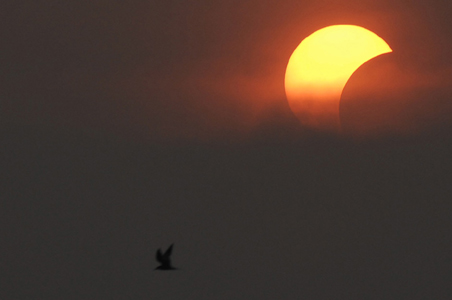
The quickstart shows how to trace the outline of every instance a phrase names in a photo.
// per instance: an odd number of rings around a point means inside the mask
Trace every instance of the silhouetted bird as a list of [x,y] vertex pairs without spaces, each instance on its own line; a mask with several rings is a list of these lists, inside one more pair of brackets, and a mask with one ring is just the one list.
[[156,268],[155,270],[177,270],[171,264],[170,255],[171,257],[172,249],[174,244],[171,244],[164,254],[162,254],[161,249],[158,249],[156,254],[156,258],[157,260],[161,265]]

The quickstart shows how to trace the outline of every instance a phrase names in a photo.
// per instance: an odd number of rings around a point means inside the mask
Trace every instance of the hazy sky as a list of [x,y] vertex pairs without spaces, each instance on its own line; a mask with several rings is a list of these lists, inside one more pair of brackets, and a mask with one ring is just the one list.
[[449,54],[452,48],[448,1],[157,1],[130,1],[121,5],[105,1],[80,1],[70,4],[57,1],[16,1],[5,4],[2,13],[1,37],[3,44],[0,55],[3,77],[0,90],[3,101],[2,119],[16,122],[54,124],[133,135],[199,137],[203,136],[242,135],[254,130],[263,123],[289,123],[296,122],[286,102],[283,83],[285,68],[292,52],[304,37],[324,26],[343,23],[363,26],[375,32],[386,40],[398,56],[397,67],[414,76],[421,75],[425,78],[449,71],[452,62]]
[[[0,13],[0,299],[294,299],[447,299],[451,293],[452,262],[450,245],[452,188],[449,180],[452,176],[450,113],[452,53],[451,1],[384,1],[201,0],[59,1],[3,1]],[[362,140],[310,131],[301,127],[290,110],[284,95],[284,73],[289,57],[301,40],[316,30],[332,24],[354,24],[368,28],[386,40],[395,53],[368,62],[353,75],[344,91],[341,113],[345,130],[378,138]],[[154,258],[156,249],[167,247],[174,242],[173,264],[181,270],[163,273],[152,270],[158,265]]]

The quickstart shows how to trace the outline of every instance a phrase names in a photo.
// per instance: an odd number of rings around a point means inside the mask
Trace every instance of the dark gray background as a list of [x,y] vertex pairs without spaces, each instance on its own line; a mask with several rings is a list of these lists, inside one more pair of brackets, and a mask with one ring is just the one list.
[[[124,5],[107,1],[81,1],[70,3],[55,1],[7,1],[1,5],[0,90],[1,144],[0,165],[0,299],[442,299],[447,299],[451,292],[450,201],[451,149],[448,95],[451,88],[447,76],[451,66],[450,5],[447,1],[176,1],[127,1]],[[314,132],[300,127],[284,99],[283,76],[289,56],[302,39],[320,27],[347,22],[366,27],[383,37],[395,51],[391,62],[414,82],[426,77],[422,92],[401,93],[402,110],[422,121],[420,128],[403,132],[388,130],[370,139]],[[156,272],[155,249],[174,243],[173,264],[181,269],[173,272]],[[344,99],[343,119],[346,129],[353,131],[357,113],[363,113],[362,103],[351,97]],[[365,65],[351,79],[346,97],[374,70],[376,60]],[[371,102],[377,108],[364,113],[388,112],[387,102]]]

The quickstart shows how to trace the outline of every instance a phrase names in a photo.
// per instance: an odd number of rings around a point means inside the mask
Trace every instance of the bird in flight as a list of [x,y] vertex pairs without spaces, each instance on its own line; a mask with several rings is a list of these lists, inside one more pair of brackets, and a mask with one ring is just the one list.
[[164,254],[162,254],[160,247],[157,251],[156,255],[156,259],[161,265],[156,268],[155,270],[177,270],[171,264],[170,255],[171,257],[172,249],[174,244],[171,244],[169,248],[166,250]]

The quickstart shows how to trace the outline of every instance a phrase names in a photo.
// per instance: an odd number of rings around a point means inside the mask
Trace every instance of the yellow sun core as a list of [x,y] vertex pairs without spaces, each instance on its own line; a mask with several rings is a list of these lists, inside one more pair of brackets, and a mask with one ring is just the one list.
[[335,25],[318,30],[303,40],[293,53],[290,59],[286,70],[285,83],[286,95],[292,110],[302,123],[318,128],[337,129],[339,125],[339,102],[342,91],[349,78],[363,63],[379,55],[393,51],[386,42],[374,33],[364,28],[353,25]]

